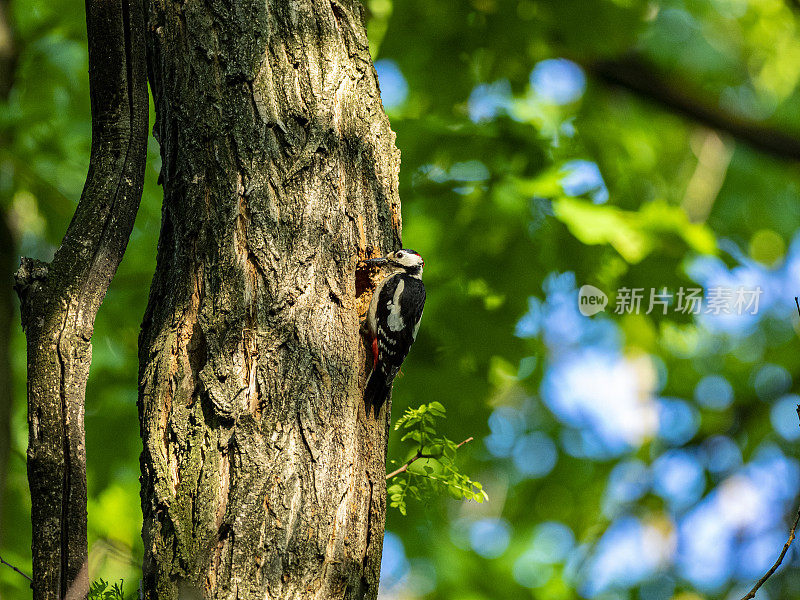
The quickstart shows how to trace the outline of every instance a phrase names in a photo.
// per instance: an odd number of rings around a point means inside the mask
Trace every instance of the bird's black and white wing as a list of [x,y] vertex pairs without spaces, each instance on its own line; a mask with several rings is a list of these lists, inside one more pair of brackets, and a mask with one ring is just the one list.
[[399,369],[408,354],[417,334],[423,311],[426,294],[424,285],[420,279],[400,274],[389,280],[381,291],[377,309],[377,337],[380,362],[396,370],[388,373],[393,377]]
[[424,284],[419,278],[399,273],[386,281],[379,293],[375,316],[378,359],[368,385],[367,394],[377,408],[385,401],[392,383],[416,338],[424,307],[426,295]]

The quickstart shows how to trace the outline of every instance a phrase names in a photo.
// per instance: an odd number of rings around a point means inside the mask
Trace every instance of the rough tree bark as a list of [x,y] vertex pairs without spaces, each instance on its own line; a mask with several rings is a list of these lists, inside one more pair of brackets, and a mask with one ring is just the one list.
[[28,442],[28,474],[32,503],[33,547],[33,599],[83,598],[88,590],[86,519],[86,485],[84,415],[85,392],[91,358],[91,337],[96,313],[125,250],[142,193],[148,122],[148,103],[144,49],[144,0],[88,0],[86,4],[89,51],[89,75],[92,117],[92,143],[89,170],[82,196],[60,247],[50,264],[24,257],[15,284],[21,300],[21,316],[27,339]]
[[142,456],[145,560],[143,585],[145,598],[167,600],[189,593],[206,598],[376,598],[384,527],[387,408],[376,418],[366,417],[362,399],[366,353],[359,334],[359,313],[368,294],[356,294],[357,260],[399,247],[398,151],[382,105],[357,0],[150,0],[148,63],[157,116],[155,134],[161,145],[164,206],[157,267],[140,341],[140,414],[144,448]]

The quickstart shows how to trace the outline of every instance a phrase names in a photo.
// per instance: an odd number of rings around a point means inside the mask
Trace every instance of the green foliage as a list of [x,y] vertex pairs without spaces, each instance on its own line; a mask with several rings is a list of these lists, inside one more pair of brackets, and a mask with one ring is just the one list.
[[125,596],[123,590],[123,579],[109,588],[109,583],[101,578],[91,583],[87,600],[125,600]]
[[456,455],[460,446],[468,440],[459,444],[449,439],[437,431],[437,420],[446,418],[446,410],[441,403],[435,401],[415,408],[410,408],[396,421],[394,429],[403,431],[401,442],[412,441],[414,445],[409,459],[390,476],[392,482],[387,489],[390,506],[398,509],[402,515],[407,515],[407,498],[420,500],[434,492],[446,493],[455,499],[475,500],[478,504],[488,500],[488,496],[480,483],[471,479],[460,471],[456,463]]
[[670,205],[662,201],[654,201],[643,205],[639,211],[625,211],[613,206],[599,206],[585,200],[565,197],[553,201],[554,215],[567,226],[574,236],[586,245],[609,244],[629,263],[638,263],[657,247],[674,243],[679,239],[691,250],[705,254],[716,254],[716,243],[713,233],[705,225],[690,223],[684,210],[680,207]]

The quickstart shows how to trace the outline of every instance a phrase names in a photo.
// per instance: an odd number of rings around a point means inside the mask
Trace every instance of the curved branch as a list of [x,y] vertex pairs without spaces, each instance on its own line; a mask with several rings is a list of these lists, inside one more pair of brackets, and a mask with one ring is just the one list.
[[[775,572],[782,562],[795,537],[797,527],[800,522],[800,507],[798,513],[791,528],[789,537],[777,559],[773,565],[765,574],[741,600],[750,600],[754,598],[757,592],[762,586]],[[795,299],[799,313],[800,311],[800,302],[796,296]],[[800,419],[800,405],[797,405],[796,411]]]
[[702,98],[700,94],[692,91],[690,86],[684,81],[673,80],[639,57],[626,57],[584,64],[587,71],[601,81],[628,90],[717,130],[725,132],[747,143],[755,148],[780,158],[792,160],[800,160],[800,137],[785,132],[762,122],[741,117],[720,109],[717,104]]
[[765,574],[741,600],[750,600],[754,598],[757,592],[762,586],[775,572],[782,562],[796,535],[796,529],[800,520],[800,509],[798,509],[798,513],[791,528],[789,537],[776,561],[773,565]]
[[61,245],[50,264],[23,257],[16,279],[28,349],[28,420],[29,426],[28,475],[32,501],[33,548],[33,600],[85,597],[88,591],[87,556],[85,436],[83,418],[86,386],[91,360],[91,339],[95,316],[125,251],[142,194],[148,129],[148,103],[144,42],[144,0],[86,0],[92,125],[92,142],[89,168],[83,193]]

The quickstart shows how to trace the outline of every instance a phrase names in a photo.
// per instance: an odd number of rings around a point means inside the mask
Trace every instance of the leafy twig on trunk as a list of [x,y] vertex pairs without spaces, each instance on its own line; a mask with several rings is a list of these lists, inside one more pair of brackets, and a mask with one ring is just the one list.
[[[474,439],[470,437],[457,444],[439,433],[437,429],[438,420],[446,418],[446,408],[440,403],[435,401],[415,408],[410,408],[396,421],[394,429],[406,431],[400,441],[412,441],[417,449],[408,460],[397,469],[386,475],[386,481],[394,479],[387,487],[387,495],[390,507],[397,508],[404,516],[406,512],[406,503],[408,495],[421,501],[424,490],[446,492],[457,499],[474,500],[480,504],[489,498],[480,483],[461,472],[455,461],[457,449]],[[423,464],[411,467],[415,462],[425,459]]]
[[[424,454],[421,447],[416,454],[400,467],[391,473],[387,474],[386,479],[388,480],[406,471],[411,464],[417,460],[424,458],[435,458],[437,455],[428,454]],[[474,437],[469,437],[456,445],[456,449],[457,449],[469,442],[473,441]]]

